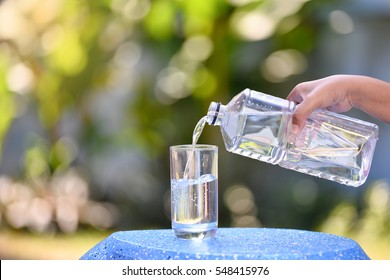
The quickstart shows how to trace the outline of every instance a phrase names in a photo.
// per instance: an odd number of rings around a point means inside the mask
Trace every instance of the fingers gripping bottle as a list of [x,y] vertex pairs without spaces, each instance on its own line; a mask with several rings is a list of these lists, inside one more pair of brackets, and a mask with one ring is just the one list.
[[207,123],[211,125],[220,126],[226,149],[231,152],[273,164],[278,164],[282,167],[356,187],[364,183],[368,176],[378,135],[378,125],[320,109],[313,112],[308,119],[304,128],[293,140],[290,134],[292,115],[296,105],[290,101],[251,90],[246,89],[237,95],[226,105],[214,102],[210,104],[207,116]]

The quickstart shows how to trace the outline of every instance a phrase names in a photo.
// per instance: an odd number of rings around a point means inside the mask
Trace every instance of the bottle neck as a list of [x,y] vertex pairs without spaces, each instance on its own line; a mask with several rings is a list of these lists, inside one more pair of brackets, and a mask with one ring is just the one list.
[[211,103],[208,110],[207,117],[207,123],[210,125],[218,126],[221,125],[221,121],[225,111],[225,105],[220,104],[222,103],[211,102]]

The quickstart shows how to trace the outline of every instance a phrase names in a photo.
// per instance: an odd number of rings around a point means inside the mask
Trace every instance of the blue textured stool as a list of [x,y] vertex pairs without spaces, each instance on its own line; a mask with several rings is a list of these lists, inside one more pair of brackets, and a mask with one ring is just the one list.
[[99,243],[82,256],[82,260],[114,260],[118,259],[125,260],[166,260],[170,259],[181,260],[278,260],[284,259],[289,260],[317,259],[328,260],[365,260],[370,259],[358,244],[351,239],[330,234],[300,230],[263,228],[219,228],[215,237],[201,241],[184,240],[176,238],[172,230],[146,230],[122,231],[114,233]]

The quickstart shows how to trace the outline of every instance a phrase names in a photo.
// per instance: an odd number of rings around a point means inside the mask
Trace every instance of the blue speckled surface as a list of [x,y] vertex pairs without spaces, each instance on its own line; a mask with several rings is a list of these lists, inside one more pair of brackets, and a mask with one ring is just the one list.
[[172,230],[146,230],[122,231],[114,233],[99,243],[82,256],[81,260],[165,260],[169,259],[186,260],[203,260],[207,259],[220,260],[253,260],[257,259],[266,260],[301,260],[305,259],[348,260],[369,259],[358,243],[351,239],[330,234],[300,230],[263,228],[219,228],[215,237],[201,241],[184,240],[176,238]]

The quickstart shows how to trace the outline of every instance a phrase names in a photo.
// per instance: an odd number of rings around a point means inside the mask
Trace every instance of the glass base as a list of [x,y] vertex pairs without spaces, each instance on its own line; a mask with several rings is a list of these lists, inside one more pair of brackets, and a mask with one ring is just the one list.
[[177,237],[182,239],[197,240],[202,240],[207,238],[211,238],[215,236],[217,229],[217,223],[191,225],[181,224],[174,223],[172,226],[174,232]]

